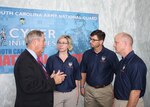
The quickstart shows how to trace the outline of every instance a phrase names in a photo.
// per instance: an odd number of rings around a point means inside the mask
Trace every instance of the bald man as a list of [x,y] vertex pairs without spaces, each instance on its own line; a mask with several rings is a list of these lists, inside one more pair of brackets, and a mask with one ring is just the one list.
[[117,53],[123,57],[119,63],[116,75],[114,86],[114,93],[115,97],[114,106],[117,107],[144,107],[144,105],[142,97],[144,96],[146,85],[146,77],[147,69],[145,64],[142,59],[137,56],[132,49],[133,39],[129,34],[123,32],[116,35],[114,41],[114,46],[116,53]]

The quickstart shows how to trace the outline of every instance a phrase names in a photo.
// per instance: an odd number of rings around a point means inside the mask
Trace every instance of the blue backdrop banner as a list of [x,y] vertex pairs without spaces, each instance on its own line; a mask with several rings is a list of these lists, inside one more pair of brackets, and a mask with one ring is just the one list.
[[46,47],[44,52],[42,58],[41,58],[44,64],[46,63],[48,57],[53,54],[57,52],[56,46],[56,42],[59,36],[66,34],[71,36],[73,40],[73,51],[70,53],[79,59],[77,60],[80,61],[83,52],[88,49],[90,48],[89,43],[89,36],[92,31],[96,29],[98,29],[98,14],[85,13],[71,12],[58,11],[42,10],[30,9],[16,8],[0,7],[0,74],[9,73],[13,73],[13,67],[17,58],[22,51],[26,48],[24,38],[30,30],[36,29],[40,30],[44,32],[46,36]]

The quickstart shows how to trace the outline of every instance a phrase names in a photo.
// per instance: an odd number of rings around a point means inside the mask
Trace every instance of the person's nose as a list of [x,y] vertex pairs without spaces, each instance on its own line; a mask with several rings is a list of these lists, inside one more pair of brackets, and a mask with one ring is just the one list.
[[92,43],[92,40],[89,40],[90,43]]

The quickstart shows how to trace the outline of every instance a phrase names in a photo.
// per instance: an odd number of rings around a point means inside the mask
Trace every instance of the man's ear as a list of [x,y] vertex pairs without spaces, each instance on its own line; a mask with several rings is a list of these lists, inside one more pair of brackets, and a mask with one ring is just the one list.
[[104,41],[102,39],[101,41],[100,39],[100,43],[102,46]]
[[33,45],[36,46],[37,46],[37,40],[35,38],[32,42]]

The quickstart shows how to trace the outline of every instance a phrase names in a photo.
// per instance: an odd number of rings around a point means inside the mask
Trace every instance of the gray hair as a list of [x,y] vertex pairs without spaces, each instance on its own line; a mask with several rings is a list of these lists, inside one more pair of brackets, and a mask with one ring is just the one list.
[[34,39],[38,39],[44,35],[44,32],[43,32],[39,30],[33,30],[29,32],[25,38],[26,45],[30,44]]

